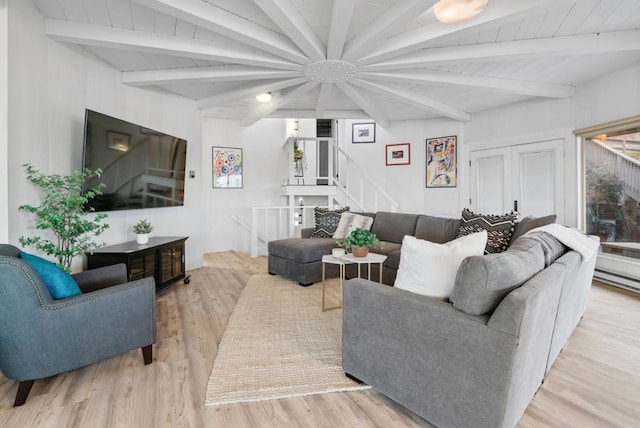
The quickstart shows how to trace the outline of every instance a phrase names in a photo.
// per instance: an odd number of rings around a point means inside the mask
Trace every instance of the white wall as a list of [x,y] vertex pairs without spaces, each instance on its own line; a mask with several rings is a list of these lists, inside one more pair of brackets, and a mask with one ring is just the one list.
[[[574,227],[580,224],[580,202],[579,187],[580,174],[578,160],[578,144],[573,134],[574,130],[636,115],[640,110],[640,64],[638,64],[576,87],[576,96],[570,99],[556,100],[539,99],[502,107],[474,114],[472,120],[465,125],[465,151],[493,146],[493,147],[559,139],[564,141],[565,192],[565,218],[557,221]],[[465,181],[463,200],[468,200],[469,183]]]
[[[460,175],[458,173],[458,186],[454,188],[426,189],[426,139],[454,135],[458,135],[458,163],[465,161],[461,157],[465,139],[462,127],[457,123],[449,120],[409,121],[394,121],[386,128],[376,125],[376,143],[352,143],[352,123],[367,123],[367,120],[339,120],[338,137],[340,146],[360,165],[367,169],[367,174],[380,184],[399,204],[398,212],[421,213],[437,216],[459,216],[461,208]],[[385,145],[410,142],[410,166],[385,166]]]
[[8,242],[9,236],[9,218],[8,203],[9,199],[8,184],[8,102],[8,77],[7,68],[8,46],[8,13],[7,0],[0,0],[0,242]]
[[574,126],[578,129],[638,115],[640,111],[640,63],[639,63],[578,87],[573,103],[572,117]]
[[[248,233],[230,218],[233,214],[245,222],[251,222],[249,207],[280,206],[287,205],[285,197],[281,195],[281,186],[288,174],[285,165],[286,158],[282,148],[286,139],[285,119],[263,119],[248,127],[240,126],[239,121],[202,117],[203,143],[201,149],[201,167],[203,179],[201,189],[203,215],[202,242],[202,251],[206,253],[231,249],[249,252]],[[243,149],[243,189],[212,188],[212,146],[234,147]]]
[[[37,192],[26,180],[22,164],[30,163],[45,173],[68,173],[82,168],[83,127],[85,108],[91,109],[187,139],[187,170],[196,170],[196,179],[187,179],[185,186],[185,207],[110,212],[108,220],[111,228],[102,236],[107,245],[135,239],[131,227],[140,218],[147,218],[153,223],[155,236],[189,236],[186,251],[187,268],[191,269],[202,265],[201,208],[200,183],[204,178],[200,168],[201,142],[200,112],[196,109],[194,101],[178,96],[129,87],[120,83],[121,73],[78,47],[65,45],[49,39],[44,33],[44,19],[31,1],[21,2],[15,1],[9,5],[9,150],[9,242],[17,245],[19,236],[35,234],[32,216],[17,210],[19,206],[26,203],[38,204],[40,199]],[[73,270],[79,270],[82,260],[74,261]]]

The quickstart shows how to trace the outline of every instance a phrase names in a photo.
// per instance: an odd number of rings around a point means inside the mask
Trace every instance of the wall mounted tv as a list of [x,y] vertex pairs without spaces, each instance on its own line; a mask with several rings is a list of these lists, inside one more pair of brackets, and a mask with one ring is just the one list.
[[91,170],[102,169],[102,177],[86,181],[85,188],[91,188],[101,182],[106,185],[102,195],[92,200],[90,206],[97,211],[106,211],[181,206],[184,204],[184,196],[186,153],[187,141],[155,130],[87,109],[85,119],[83,167]]

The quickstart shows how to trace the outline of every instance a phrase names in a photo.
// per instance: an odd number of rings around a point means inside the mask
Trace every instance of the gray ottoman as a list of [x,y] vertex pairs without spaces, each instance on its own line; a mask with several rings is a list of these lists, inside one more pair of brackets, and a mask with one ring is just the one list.
[[[301,286],[307,286],[322,280],[322,265],[321,260],[323,255],[331,254],[331,249],[337,247],[336,240],[329,238],[291,238],[279,240],[271,241],[268,244],[268,272],[273,275],[279,275],[298,282]],[[337,277],[339,272],[338,265],[329,265],[325,268],[327,277]]]

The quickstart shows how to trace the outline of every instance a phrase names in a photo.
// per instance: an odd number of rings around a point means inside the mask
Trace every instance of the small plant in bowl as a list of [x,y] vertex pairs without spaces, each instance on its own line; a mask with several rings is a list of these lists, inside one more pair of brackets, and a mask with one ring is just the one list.
[[338,246],[344,247],[347,251],[352,253],[354,257],[367,257],[370,248],[377,247],[381,248],[384,246],[384,242],[380,241],[375,234],[365,229],[358,228],[352,231],[346,239],[338,242]]
[[137,237],[137,244],[144,244],[148,243],[149,233],[154,229],[150,222],[145,219],[141,219],[133,226],[133,230]]

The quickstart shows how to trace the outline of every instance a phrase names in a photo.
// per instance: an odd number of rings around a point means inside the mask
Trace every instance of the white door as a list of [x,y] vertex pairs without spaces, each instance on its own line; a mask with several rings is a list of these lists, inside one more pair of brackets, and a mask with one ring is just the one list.
[[471,167],[470,206],[473,211],[485,214],[501,214],[517,210],[520,218],[530,215],[537,217],[555,213],[561,223],[564,219],[564,184],[563,161],[564,155],[563,140],[546,141],[470,152]]

